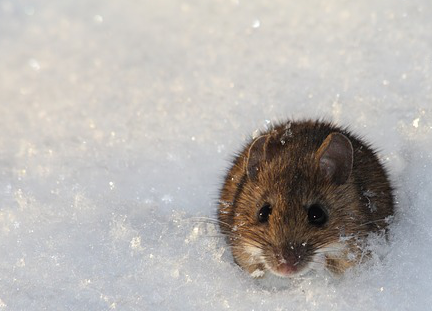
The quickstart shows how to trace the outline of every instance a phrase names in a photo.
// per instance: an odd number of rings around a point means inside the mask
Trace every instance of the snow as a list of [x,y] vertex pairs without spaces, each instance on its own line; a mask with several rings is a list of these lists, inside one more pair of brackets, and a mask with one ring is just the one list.
[[[0,267],[0,310],[429,310],[432,303],[432,228],[430,224],[432,177],[432,3],[428,0],[382,1],[314,0],[297,1],[189,0],[131,1],[97,0],[0,0]],[[376,255],[370,262],[337,279],[324,274],[295,280],[253,280],[233,264],[232,258],[214,223],[218,190],[233,155],[257,129],[287,118],[323,117],[348,126],[378,148],[397,188],[398,206],[388,245],[370,240]]]

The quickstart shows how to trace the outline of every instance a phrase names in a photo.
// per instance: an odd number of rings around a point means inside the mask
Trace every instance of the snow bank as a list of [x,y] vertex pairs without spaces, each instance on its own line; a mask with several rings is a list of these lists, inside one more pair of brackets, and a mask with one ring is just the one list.
[[[393,310],[428,310],[432,303],[432,229],[429,222],[432,181],[432,31],[432,6],[429,0],[391,1],[348,1],[330,0],[285,1],[173,0],[151,1],[58,1],[0,0],[0,310]],[[391,171],[399,204],[392,230],[390,246],[374,245],[382,256],[336,280],[325,276],[297,280],[276,288],[252,280],[235,266],[223,240],[209,218],[214,218],[219,187],[232,155],[253,131],[271,121],[287,118],[324,117],[348,126],[380,148],[380,155]]]

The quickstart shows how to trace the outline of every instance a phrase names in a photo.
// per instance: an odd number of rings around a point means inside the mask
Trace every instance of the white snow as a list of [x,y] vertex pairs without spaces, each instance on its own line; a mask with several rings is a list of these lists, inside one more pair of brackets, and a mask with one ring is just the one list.
[[[432,23],[432,4],[430,0],[310,0],[300,1],[190,0],[126,1],[104,0],[0,0],[0,310],[393,310],[430,310],[432,303]],[[395,183],[399,204],[392,228],[390,246],[372,242],[378,257],[337,280],[324,274],[293,281],[279,280],[278,288],[258,282],[239,270],[213,223],[219,187],[232,156],[257,129],[284,118],[324,117],[348,126],[378,147]]]

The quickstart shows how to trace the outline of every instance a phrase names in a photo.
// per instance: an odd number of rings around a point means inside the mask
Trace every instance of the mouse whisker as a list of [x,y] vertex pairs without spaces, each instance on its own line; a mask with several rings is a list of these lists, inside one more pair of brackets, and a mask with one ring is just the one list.
[[194,217],[187,219],[190,220],[192,222],[203,223],[220,224],[227,225],[225,226],[229,226],[231,225],[227,223],[215,218],[207,217]]
[[331,271],[327,268],[333,268],[337,270],[340,268],[338,265],[332,264],[328,262],[321,262],[313,261],[309,261],[309,263],[312,263],[324,268],[325,269],[329,271]]
[[344,249],[335,248],[334,249],[322,250],[318,250],[313,253],[317,254],[332,254],[339,253]]
[[388,218],[386,218],[388,217],[376,220],[370,221],[363,223],[359,224],[359,226],[363,226],[376,223],[381,222],[387,223],[388,222]]
[[209,235],[207,234],[203,234],[202,237],[207,238],[226,238],[226,236],[225,235],[221,233],[222,234],[213,234]]

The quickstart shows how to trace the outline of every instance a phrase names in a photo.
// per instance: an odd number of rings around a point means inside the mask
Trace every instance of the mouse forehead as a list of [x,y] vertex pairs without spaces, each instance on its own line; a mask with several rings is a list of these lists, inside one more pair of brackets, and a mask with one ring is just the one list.
[[262,173],[259,179],[262,184],[280,189],[283,188],[288,191],[297,190],[309,190],[312,186],[316,187],[319,183],[319,173],[314,156],[309,152],[297,152],[294,150],[286,149],[279,156],[264,164],[262,169]]
[[327,201],[329,189],[328,185],[319,174],[319,169],[313,166],[313,161],[310,156],[306,155],[303,157],[296,157],[290,161],[284,161],[277,159],[264,165],[258,180],[258,187],[264,191],[258,194],[261,200],[273,204],[275,209],[281,209],[283,210],[297,208],[304,209],[304,207],[318,201]]

